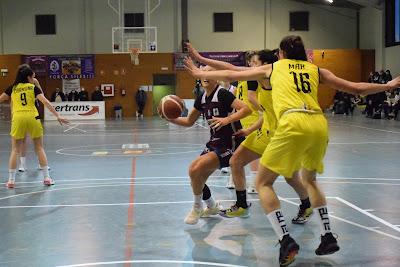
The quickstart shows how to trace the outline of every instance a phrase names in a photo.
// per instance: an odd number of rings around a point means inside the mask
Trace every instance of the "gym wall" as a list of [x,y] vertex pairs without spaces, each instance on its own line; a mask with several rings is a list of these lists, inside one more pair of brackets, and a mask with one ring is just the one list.
[[[106,98],[106,117],[110,118],[114,116],[113,106],[117,104],[122,105],[124,117],[134,117],[136,109],[134,97],[138,88],[142,85],[149,85],[153,84],[153,74],[176,74],[176,94],[182,98],[193,98],[192,92],[195,80],[185,71],[175,71],[173,65],[173,54],[169,53],[159,53],[157,54],[140,54],[140,66],[132,65],[129,55],[97,54],[95,57],[95,67],[96,75],[95,79],[81,80],[81,86],[85,88],[91,95],[95,87],[103,83],[110,83],[114,84],[116,89],[115,96]],[[342,77],[356,82],[367,79],[364,75],[374,68],[374,54],[372,50],[314,50],[314,63],[323,68],[328,68],[336,74]],[[0,68],[9,68],[9,74],[5,77],[0,77],[0,90],[2,91],[14,81],[15,75],[15,71],[21,62],[22,55],[2,55],[0,58]],[[62,88],[62,81],[50,79],[47,77],[39,79],[44,89],[46,95],[49,99],[57,87]],[[322,85],[319,91],[319,99],[322,107],[327,108],[332,102],[335,91]],[[150,91],[148,94],[148,99],[145,111],[146,116],[152,116],[152,95]],[[121,95],[121,89],[126,89],[126,96]]]

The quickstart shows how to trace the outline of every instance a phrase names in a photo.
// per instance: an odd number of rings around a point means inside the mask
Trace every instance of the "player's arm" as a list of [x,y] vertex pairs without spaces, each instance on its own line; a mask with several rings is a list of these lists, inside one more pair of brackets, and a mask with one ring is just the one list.
[[41,93],[36,96],[36,97],[39,101],[43,103],[43,104],[57,119],[61,125],[64,124],[69,124],[69,121],[61,117],[57,111],[54,108],[51,104],[43,94],[44,93]]
[[202,79],[218,80],[227,81],[236,81],[255,80],[259,80],[264,79],[269,77],[272,71],[272,64],[252,68],[242,71],[223,70],[211,71],[203,71],[198,68],[189,57],[185,61],[185,67],[191,74],[194,77]]
[[263,111],[260,105],[259,104],[257,97],[258,82],[256,81],[247,81],[248,93],[248,99],[251,104],[255,110]]
[[233,113],[227,117],[213,117],[213,118],[209,120],[210,126],[211,127],[217,130],[218,130],[224,126],[236,121],[238,121],[250,115],[252,111],[251,110],[244,102],[240,100],[235,98],[231,105],[232,110],[233,109],[237,111]]
[[0,102],[10,101],[8,100],[10,100],[10,96],[8,94],[4,93],[3,92],[0,96]]
[[260,115],[258,120],[249,127],[245,129],[242,129],[236,132],[235,135],[238,136],[247,136],[258,129],[260,129],[263,123],[263,117],[264,116]]
[[174,119],[168,121],[181,126],[188,127],[192,126],[197,120],[201,114],[196,108],[193,108],[188,115],[188,117],[181,117]]
[[218,70],[230,70],[239,71],[248,69],[248,67],[241,67],[222,61],[215,60],[204,57],[189,43],[185,43],[189,51],[191,57],[197,61],[204,64],[214,68]]
[[362,82],[358,83],[345,80],[334,75],[333,73],[326,69],[320,69],[320,76],[321,82],[334,89],[357,95],[366,95],[373,94],[389,90],[392,90],[400,87],[400,76],[394,79],[386,84],[364,83]]

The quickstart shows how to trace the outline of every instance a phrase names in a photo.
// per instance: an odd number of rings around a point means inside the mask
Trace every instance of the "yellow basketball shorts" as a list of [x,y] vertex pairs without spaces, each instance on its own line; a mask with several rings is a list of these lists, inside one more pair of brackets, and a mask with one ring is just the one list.
[[10,135],[16,139],[22,139],[26,137],[26,135],[28,135],[33,139],[38,138],[43,136],[43,128],[40,119],[36,119],[36,115],[31,113],[23,112],[17,112],[13,114],[12,119],[11,130]]
[[240,120],[241,124],[243,129],[247,129],[248,128],[258,121],[258,113],[257,116],[254,116],[253,114]]
[[261,156],[268,145],[270,141],[271,137],[271,136],[270,132],[266,129],[264,127],[253,132],[249,135],[246,138],[242,143],[241,145],[249,150],[258,154]]
[[294,172],[304,168],[310,171],[316,171],[319,173],[323,173],[323,161],[326,151],[328,143],[328,124],[323,114],[315,114],[295,112],[284,115],[279,120],[277,128],[273,137],[262,155],[260,162],[263,166],[275,172],[288,178],[292,177]]

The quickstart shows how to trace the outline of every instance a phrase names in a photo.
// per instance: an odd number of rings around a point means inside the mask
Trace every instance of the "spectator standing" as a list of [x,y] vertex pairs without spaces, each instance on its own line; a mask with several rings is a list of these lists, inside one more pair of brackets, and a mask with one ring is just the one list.
[[97,85],[95,88],[95,91],[93,92],[91,97],[92,101],[104,101],[104,97],[99,87]]
[[81,88],[81,90],[78,95],[78,101],[89,101],[89,97],[88,92],[84,89],[86,88]]
[[390,70],[386,70],[386,83],[387,83],[392,80],[392,76]]
[[73,89],[68,95],[68,101],[73,101],[71,102],[75,101],[78,101],[78,92],[77,92]]
[[59,88],[56,88],[56,91],[52,94],[51,101],[52,102],[61,102],[66,101],[66,99],[65,95],[62,91],[61,92]]
[[140,117],[143,118],[143,111],[146,103],[147,97],[146,93],[143,89],[139,89],[136,94],[135,99],[136,100],[137,108],[138,109],[136,113],[136,117]]

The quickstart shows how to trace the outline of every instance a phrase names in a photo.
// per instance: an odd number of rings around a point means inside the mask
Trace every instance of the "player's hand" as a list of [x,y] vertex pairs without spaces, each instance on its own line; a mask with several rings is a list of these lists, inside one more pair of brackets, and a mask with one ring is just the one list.
[[61,125],[66,124],[70,124],[70,122],[66,119],[60,116],[58,117],[57,118],[57,119],[60,124]]
[[202,72],[199,68],[195,65],[190,57],[186,57],[184,61],[185,68],[190,72],[193,77],[200,78],[200,76]]
[[233,135],[239,137],[244,137],[248,136],[251,132],[247,129],[240,129],[240,130],[234,133]]
[[202,56],[200,54],[192,45],[192,44],[188,42],[187,44],[186,42],[186,47],[188,48],[190,56],[197,61],[201,61]]
[[208,120],[209,124],[210,127],[215,130],[219,130],[220,129],[224,126],[230,123],[229,119],[225,117],[226,118],[215,117],[211,117],[213,118]]
[[391,89],[389,90],[397,89],[395,88],[400,88],[400,76],[399,76],[394,79],[388,82],[387,84]]

